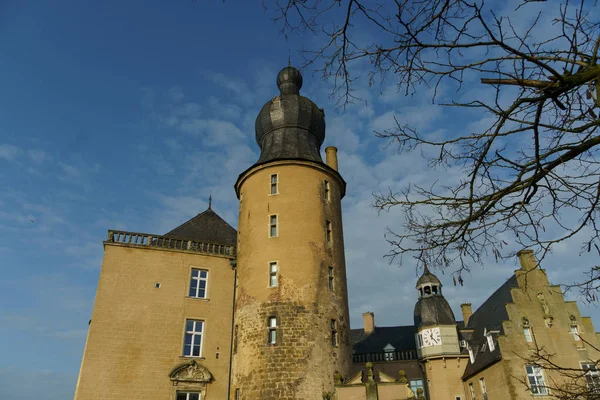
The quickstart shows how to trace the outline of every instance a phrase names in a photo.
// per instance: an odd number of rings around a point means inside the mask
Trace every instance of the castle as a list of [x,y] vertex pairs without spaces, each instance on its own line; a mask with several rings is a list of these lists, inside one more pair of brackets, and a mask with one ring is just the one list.
[[544,348],[557,355],[564,366],[587,371],[581,378],[582,384],[600,388],[600,374],[596,368],[600,341],[589,318],[580,315],[576,302],[565,301],[559,287],[551,285],[529,249],[519,252],[521,267],[473,313],[470,304],[462,304],[462,320],[457,320],[443,293],[443,283],[426,268],[416,283],[414,322],[406,326],[378,327],[373,313],[363,313],[363,329],[350,329],[341,206],[347,184],[338,170],[337,149],[327,146],[323,163],[320,150],[325,138],[325,113],[309,99],[299,94],[303,78],[297,69],[287,66],[276,76],[280,93],[264,105],[256,119],[256,140],[261,150],[258,161],[240,174],[234,186],[239,202],[238,230],[234,229],[210,208],[165,234],[159,235],[110,230],[104,245],[104,258],[74,399],[79,400],[143,399],[148,400],[371,399],[392,400],[416,398],[438,400],[514,399],[547,398],[562,375],[526,361],[533,348]]

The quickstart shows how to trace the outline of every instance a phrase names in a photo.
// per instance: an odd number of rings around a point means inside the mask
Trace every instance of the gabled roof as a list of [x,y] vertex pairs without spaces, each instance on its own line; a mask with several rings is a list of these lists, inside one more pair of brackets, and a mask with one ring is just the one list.
[[[518,287],[517,277],[513,274],[510,278],[491,295],[473,314],[469,319],[466,329],[472,329],[473,331],[469,344],[474,351],[475,361],[472,365],[469,361],[462,378],[465,379],[501,359],[501,352],[499,346],[495,346],[495,350],[490,352],[486,345],[485,352],[481,352],[482,347],[487,343],[487,339],[484,335],[484,331],[499,331],[500,334],[504,334],[502,322],[507,321],[509,318],[505,305],[514,302],[511,293],[511,289]],[[497,342],[497,336],[494,335],[494,342]]]
[[383,327],[376,327],[374,331],[370,333],[365,333],[363,329],[350,329],[350,341],[353,347],[354,353],[372,353],[383,352],[387,345],[391,345],[398,351],[416,350],[415,335],[415,326],[409,326]]
[[189,239],[199,241],[230,245],[235,245],[237,238],[237,231],[217,214],[209,207],[207,210],[197,215],[164,235],[169,237],[183,239]]

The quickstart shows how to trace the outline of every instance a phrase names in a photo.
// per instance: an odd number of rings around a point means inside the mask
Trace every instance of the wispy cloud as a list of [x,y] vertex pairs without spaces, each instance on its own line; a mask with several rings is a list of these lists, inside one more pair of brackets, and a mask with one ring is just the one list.
[[7,144],[0,144],[0,159],[5,159],[3,160],[11,161],[15,160],[17,156],[20,152],[19,148],[15,146]]

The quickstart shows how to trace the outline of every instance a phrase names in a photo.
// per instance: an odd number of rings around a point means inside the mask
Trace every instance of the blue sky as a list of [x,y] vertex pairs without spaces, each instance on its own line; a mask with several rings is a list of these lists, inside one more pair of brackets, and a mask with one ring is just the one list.
[[[0,269],[0,395],[17,400],[42,396],[49,400],[72,398],[91,312],[108,228],[163,234],[206,208],[209,194],[213,195],[213,208],[235,227],[238,204],[232,187],[237,175],[259,158],[254,138],[254,120],[262,105],[277,93],[275,78],[279,69],[298,58],[297,49],[315,44],[316,38],[292,36],[286,41],[259,2],[221,1],[62,1],[52,5],[8,0],[0,2]],[[416,270],[409,264],[400,268],[381,258],[389,250],[383,236],[386,226],[399,226],[402,216],[395,212],[379,216],[371,206],[373,192],[402,187],[409,182],[428,182],[444,173],[429,170],[418,153],[400,156],[373,136],[373,131],[391,127],[394,116],[434,135],[449,129],[470,129],[484,119],[470,114],[463,121],[431,102],[430,90],[408,98],[396,92],[394,85],[371,88],[364,82],[357,84],[358,93],[368,102],[352,105],[341,113],[329,95],[331,85],[310,70],[304,72],[303,94],[325,109],[327,124],[326,144],[340,148],[340,171],[349,184],[343,206],[352,327],[361,326],[360,312],[374,310],[379,326],[411,324]],[[475,307],[516,269],[516,262],[499,266],[490,260],[485,269],[475,268],[463,288],[453,288],[449,278],[441,276],[447,295],[458,317],[460,302],[471,301]],[[563,245],[545,264],[553,281],[564,282],[569,276],[564,267],[581,268],[591,263],[589,256],[578,257],[578,250]],[[581,312],[600,318],[597,308],[586,305]]]

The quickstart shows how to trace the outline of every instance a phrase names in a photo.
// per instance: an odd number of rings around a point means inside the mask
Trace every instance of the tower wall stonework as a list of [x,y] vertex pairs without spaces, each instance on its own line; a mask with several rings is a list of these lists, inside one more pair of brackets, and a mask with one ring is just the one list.
[[[337,173],[324,164],[296,160],[292,161],[275,161],[251,169],[241,176],[236,188],[240,199],[238,236],[236,301],[234,310],[237,333],[237,351],[233,356],[232,399],[238,389],[241,399],[321,399],[324,393],[334,393],[334,373],[346,374],[350,366],[349,322],[341,210],[343,182]],[[268,319],[274,315],[277,319],[277,344],[268,344]],[[269,287],[269,262],[278,263],[277,287]],[[278,237],[269,237],[269,218],[272,214],[278,217]],[[270,195],[270,178],[275,173],[278,177],[278,194]],[[331,320],[336,320],[337,346],[332,345]],[[326,240],[326,220],[332,223],[331,244]],[[333,268],[333,291],[329,287],[329,267]],[[325,198],[324,181],[329,181],[329,201]]]

